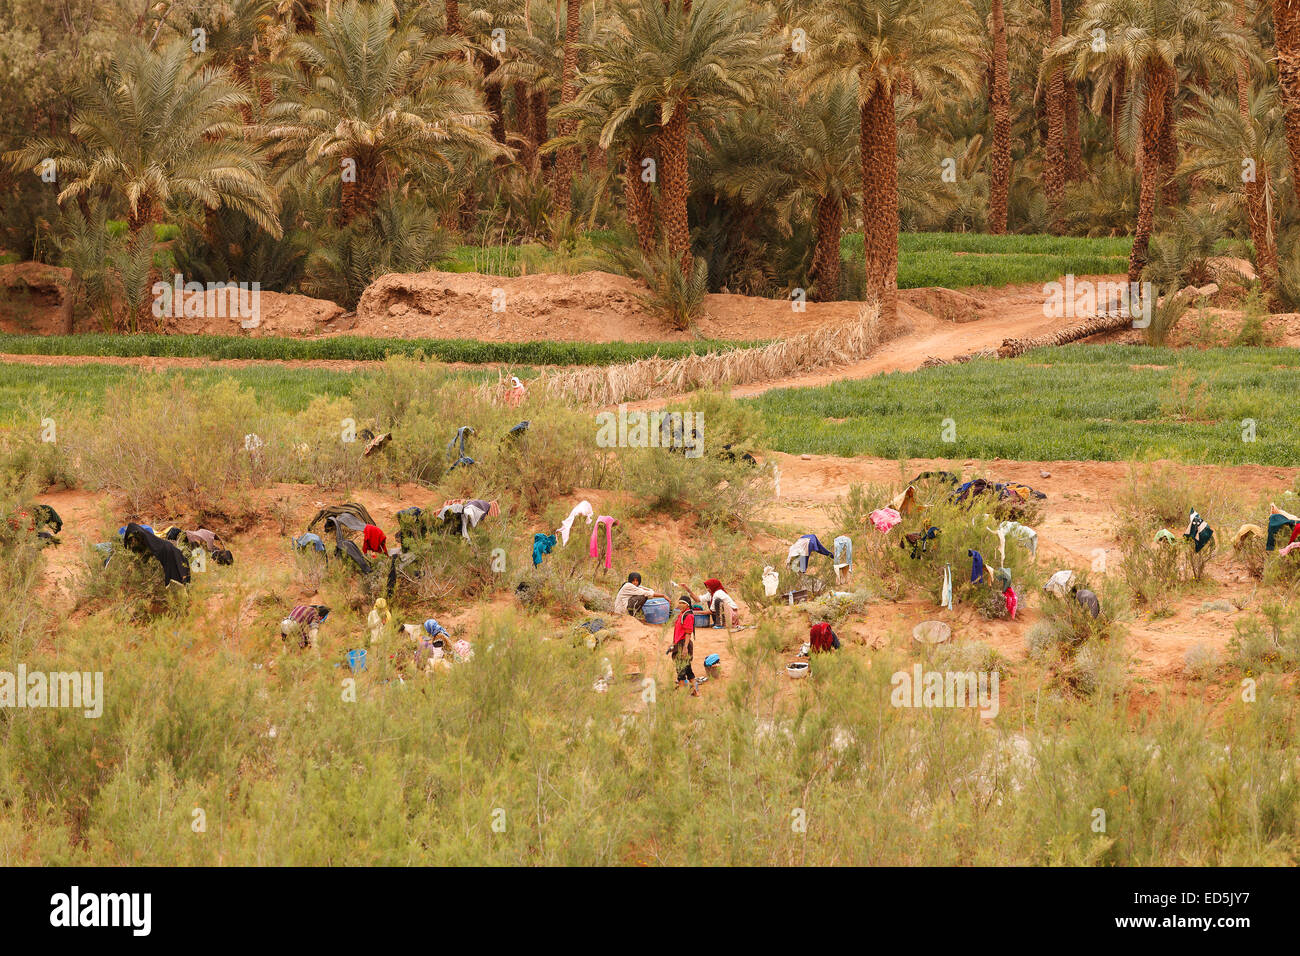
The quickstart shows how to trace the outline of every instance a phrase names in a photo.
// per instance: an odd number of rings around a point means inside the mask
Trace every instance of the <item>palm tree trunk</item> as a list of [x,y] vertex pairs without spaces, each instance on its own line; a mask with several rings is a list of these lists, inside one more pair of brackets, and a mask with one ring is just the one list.
[[60,304],[60,314],[62,334],[69,335],[74,334],[74,324],[75,320],[74,313],[75,305],[80,289],[80,280],[74,271],[70,276],[67,283],[62,290]]
[[879,302],[882,320],[892,321],[896,315],[899,217],[898,204],[898,131],[893,91],[877,86],[860,110],[860,146],[863,181],[863,213],[866,298]]
[[625,161],[624,194],[627,216],[635,231],[640,250],[648,256],[653,254],[657,245],[654,199],[651,185],[642,179],[642,161],[648,154],[645,142],[634,141],[628,145]]
[[[129,247],[133,252],[142,236],[152,245],[153,235],[153,226],[159,217],[160,209],[151,196],[145,195],[140,198],[134,211],[128,211],[127,226],[130,238]],[[127,332],[136,333],[152,319],[151,306],[143,301],[136,313],[127,315]],[[146,289],[153,286],[157,273],[157,267],[151,263],[146,280]],[[70,316],[65,316],[65,321],[70,321]]]
[[1067,179],[1073,183],[1084,179],[1079,122],[1080,115],[1078,90],[1073,80],[1063,79],[1063,100],[1065,124],[1066,164]]
[[[503,104],[503,92],[499,82],[489,81],[488,77],[500,64],[497,58],[486,55],[480,55],[479,64],[483,80],[485,106],[491,117],[491,135],[496,142],[502,145],[506,144],[506,129]],[[498,158],[498,165],[503,160]]]
[[540,168],[544,169],[554,166],[554,159],[548,155],[543,157],[540,152],[540,148],[549,138],[549,93],[544,90],[534,90],[531,95],[531,104],[532,120],[531,129],[538,152],[538,163]]
[[[1248,225],[1255,250],[1256,266],[1268,307],[1276,311],[1283,306],[1278,297],[1278,265],[1276,247],[1276,228],[1269,211],[1268,197],[1271,191],[1269,169],[1257,168],[1255,180],[1243,182]],[[1236,84],[1239,115],[1249,123],[1250,73],[1246,62],[1238,60],[1236,67]],[[1235,21],[1239,28],[1246,29],[1245,0],[1235,0]]]
[[370,156],[361,156],[356,158],[355,182],[345,180],[341,186],[339,225],[345,226],[358,219],[362,219],[369,215],[378,204],[384,186],[382,171]]
[[1300,196],[1300,0],[1272,0],[1277,64],[1281,102],[1284,110],[1284,123],[1293,190]]
[[463,35],[460,16],[458,0],[445,0],[445,31],[447,36]]
[[513,85],[513,101],[515,122],[522,144],[519,154],[520,163],[528,174],[536,174],[538,166],[537,141],[532,129],[533,121],[529,89],[525,81],[516,81]]
[[1175,94],[1173,82],[1166,85],[1164,119],[1160,132],[1159,147],[1159,165],[1162,184],[1161,191],[1161,200],[1164,205],[1171,206],[1177,205],[1179,201],[1179,191],[1175,176],[1178,156],[1176,139],[1174,134],[1175,116]]
[[[563,52],[562,79],[560,101],[561,106],[571,103],[577,94],[575,83],[577,52],[581,20],[581,6],[579,0],[566,0],[566,19]],[[553,199],[557,215],[565,215],[571,210],[571,185],[578,161],[577,152],[573,147],[565,147],[556,157]],[[566,119],[561,124],[560,135],[571,135],[575,127],[573,119]]]
[[992,0],[992,72],[991,107],[994,124],[988,219],[989,232],[996,235],[1005,234],[1007,226],[1007,210],[1011,161],[1010,147],[1011,130],[1007,35],[1003,0]]
[[683,271],[689,274],[693,268],[687,207],[689,194],[688,145],[688,120],[685,103],[678,103],[668,123],[660,127],[658,139],[661,214],[668,250],[679,262]]
[[1130,282],[1137,282],[1147,261],[1148,247],[1152,229],[1160,174],[1160,164],[1158,160],[1159,140],[1165,119],[1165,89],[1169,83],[1168,68],[1162,61],[1146,64],[1146,99],[1141,122],[1142,141],[1141,146],[1139,209],[1134,241],[1130,255],[1128,277]]
[[[1061,231],[1066,169],[1064,99],[1064,75],[1062,67],[1050,70],[1046,94],[1047,139],[1043,170],[1044,188],[1051,216],[1052,231]],[[1063,20],[1061,0],[1050,0],[1051,38],[1053,43],[1061,37]]]
[[812,269],[812,276],[815,290],[814,301],[834,301],[840,297],[840,245],[843,221],[843,205],[837,196],[827,195],[819,199],[817,217],[817,234]]

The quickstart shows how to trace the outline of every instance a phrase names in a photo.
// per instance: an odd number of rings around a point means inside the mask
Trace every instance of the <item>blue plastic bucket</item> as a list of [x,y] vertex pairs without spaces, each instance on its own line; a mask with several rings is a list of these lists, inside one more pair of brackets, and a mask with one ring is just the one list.
[[364,649],[356,649],[348,651],[347,658],[351,670],[355,673],[365,669],[367,662],[367,651]]
[[646,622],[650,624],[661,624],[666,622],[670,615],[670,605],[666,598],[648,598],[643,606],[643,612]]

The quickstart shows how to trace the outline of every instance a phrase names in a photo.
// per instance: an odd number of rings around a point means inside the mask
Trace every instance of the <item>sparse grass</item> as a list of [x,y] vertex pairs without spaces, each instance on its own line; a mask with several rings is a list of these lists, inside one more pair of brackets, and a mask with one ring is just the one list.
[[[1238,348],[1199,352],[1181,352],[1137,346],[1070,346],[1039,350],[1014,360],[985,360],[838,383],[820,388],[776,390],[751,400],[767,426],[769,443],[780,451],[854,456],[1045,460],[1115,460],[1167,458],[1188,462],[1296,465],[1300,460],[1292,439],[1298,417],[1292,398],[1300,355],[1295,350]],[[954,421],[956,442],[942,441],[945,418]],[[1255,441],[1243,441],[1243,420],[1255,421]],[[1185,395],[1201,396],[1189,413]]]

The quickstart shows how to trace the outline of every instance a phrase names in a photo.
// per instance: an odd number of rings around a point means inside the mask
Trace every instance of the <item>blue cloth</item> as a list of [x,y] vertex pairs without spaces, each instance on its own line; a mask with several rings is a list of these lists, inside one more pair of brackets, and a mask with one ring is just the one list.
[[[140,527],[152,534],[155,532],[152,526],[146,525],[140,525]],[[118,532],[119,536],[125,536],[126,526],[124,526],[120,528],[119,527]]]
[[532,554],[534,566],[541,565],[543,555],[551,553],[557,541],[556,536],[539,532],[535,533]]
[[712,666],[718,664],[720,660],[720,655],[714,653],[707,656],[704,661],[705,666]]
[[427,634],[432,638],[440,636],[450,640],[450,634],[434,619],[428,619],[423,623],[423,627]]
[[309,547],[318,552],[324,552],[326,549],[322,539],[317,535],[313,533],[307,533],[298,538],[292,540],[296,548],[303,549]]
[[982,580],[984,572],[984,561],[979,551],[973,550],[968,550],[968,554],[972,559],[971,583],[978,583]]
[[845,565],[852,566],[852,559],[853,547],[851,537],[842,535],[836,537],[833,542],[834,548],[834,563],[838,565]]
[[1266,551],[1271,551],[1275,549],[1275,536],[1284,529],[1288,539],[1296,522],[1280,514],[1274,514],[1269,517],[1266,544]]
[[447,446],[448,457],[455,460],[448,469],[448,473],[461,465],[469,466],[475,464],[475,460],[465,454],[465,445],[468,436],[475,434],[475,429],[470,426],[462,426],[457,429],[456,435]]
[[807,534],[800,537],[809,539],[809,555],[814,553],[826,556],[833,556],[831,551],[827,550],[821,543],[815,534]]

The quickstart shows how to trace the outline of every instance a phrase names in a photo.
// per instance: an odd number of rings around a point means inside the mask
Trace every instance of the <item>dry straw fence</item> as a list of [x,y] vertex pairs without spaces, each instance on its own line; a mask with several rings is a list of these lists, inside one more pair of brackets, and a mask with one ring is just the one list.
[[686,393],[699,388],[740,385],[778,379],[797,373],[851,363],[871,355],[881,343],[880,312],[874,304],[863,306],[854,322],[844,326],[826,327],[754,348],[716,351],[670,360],[655,357],[621,365],[569,370],[546,376],[543,383],[548,393],[574,403],[595,406],[604,406]]

